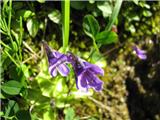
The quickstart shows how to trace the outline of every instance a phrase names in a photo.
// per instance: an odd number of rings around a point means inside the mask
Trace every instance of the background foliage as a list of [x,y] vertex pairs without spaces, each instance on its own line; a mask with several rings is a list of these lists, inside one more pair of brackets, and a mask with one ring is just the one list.
[[[137,120],[151,119],[156,120],[160,120],[160,79],[160,35],[160,2],[156,1],[152,2],[135,0],[131,1],[125,1],[121,4],[122,0],[112,1],[96,1],[92,0],[86,1],[70,1],[70,8],[70,32],[68,27],[64,27],[64,15],[66,11],[63,8],[63,3],[59,1],[54,2],[44,1],[43,0],[22,2],[18,1],[6,1],[1,2],[1,15],[0,19],[1,35],[0,47],[1,55],[1,60],[0,64],[1,68],[1,110],[0,114],[2,119],[35,120],[52,120],[56,119],[75,120],[83,119],[92,120],[106,119],[117,120],[126,120],[130,119]],[[81,93],[77,90],[75,85],[74,74],[72,70],[67,78],[59,76],[52,78],[48,72],[48,63],[41,41],[46,40],[50,46],[55,49],[63,52],[62,47],[65,41],[65,49],[69,50],[81,57],[92,63],[100,65],[105,71],[105,75],[101,78],[104,82],[104,87],[102,92],[97,93],[91,90],[87,93]],[[132,49],[132,45],[137,45],[147,51],[147,60],[143,61],[137,58]],[[67,42],[62,33],[66,31],[69,31],[69,42]]]

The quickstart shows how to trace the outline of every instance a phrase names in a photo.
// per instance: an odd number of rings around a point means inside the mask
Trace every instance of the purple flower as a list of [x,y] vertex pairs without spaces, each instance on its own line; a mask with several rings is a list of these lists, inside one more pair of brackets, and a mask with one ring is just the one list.
[[103,82],[96,76],[97,74],[104,75],[104,70],[99,67],[95,65],[89,63],[84,60],[81,59],[75,56],[71,53],[68,53],[68,60],[72,65],[75,73],[76,81],[77,88],[82,91],[88,91],[88,88],[92,88],[96,90],[96,91],[100,91],[102,90]]
[[134,46],[133,49],[136,53],[139,58],[143,60],[147,59],[146,51],[140,49],[136,46]]
[[47,44],[48,43],[43,42],[43,45],[46,51],[48,59],[49,65],[49,70],[50,74],[54,77],[57,75],[57,71],[63,76],[67,76],[69,73],[69,69],[67,65],[65,63],[67,60],[67,56],[58,52],[59,51],[51,50]]

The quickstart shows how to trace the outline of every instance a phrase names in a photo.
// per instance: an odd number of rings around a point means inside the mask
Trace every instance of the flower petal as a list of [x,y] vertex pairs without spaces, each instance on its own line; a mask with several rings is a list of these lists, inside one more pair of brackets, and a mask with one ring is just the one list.
[[85,66],[85,69],[89,69],[91,71],[95,74],[105,75],[104,74],[104,70],[98,66],[93,64],[91,64],[87,62],[83,62]]
[[98,91],[102,90],[102,86],[103,82],[93,73],[90,71],[86,71],[85,73],[85,77],[87,82],[90,87],[92,87],[97,91]]
[[145,54],[147,52],[144,50],[140,50],[142,49],[137,48],[137,54]]
[[57,66],[57,69],[62,76],[67,76],[68,75],[70,71],[68,67],[66,66],[68,65],[63,64],[59,64],[61,65]]
[[101,91],[103,88],[103,82],[98,84],[93,88],[98,92]]
[[133,46],[133,48],[139,58],[143,60],[147,59],[146,51],[140,49],[136,46]]
[[87,92],[88,91],[88,87],[87,82],[84,77],[83,74],[84,73],[80,74],[81,75],[77,76],[76,81],[77,88],[81,91]]
[[143,60],[147,59],[147,56],[144,54],[139,54],[138,57]]
[[57,74],[57,69],[55,68],[56,69],[52,69],[50,72],[50,73],[54,78]]

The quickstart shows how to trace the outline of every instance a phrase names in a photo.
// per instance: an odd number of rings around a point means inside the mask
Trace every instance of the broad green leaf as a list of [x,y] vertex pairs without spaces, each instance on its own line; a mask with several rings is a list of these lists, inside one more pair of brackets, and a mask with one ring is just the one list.
[[[23,71],[22,72],[22,68],[21,67],[23,66],[18,67],[14,66],[11,66],[9,70],[10,76],[10,78],[18,81],[21,81],[21,83],[23,86],[27,86],[26,84],[26,80],[25,82],[26,78]],[[25,74],[27,74],[26,72]]]
[[0,87],[2,87],[2,91],[3,91],[8,94],[11,95],[15,95],[19,94],[22,87],[21,83],[17,81],[13,80],[11,80],[5,83]]
[[47,60],[46,59],[42,59],[40,63],[39,64],[39,68],[40,66],[41,70],[38,75],[37,75],[35,79],[36,79],[39,85],[43,96],[52,97],[53,90],[54,86],[53,82],[49,81],[51,80],[51,77],[48,72]]
[[110,6],[109,2],[98,2],[97,6],[102,12],[104,17],[107,17],[111,15],[112,11],[111,4]]
[[26,78],[29,78],[30,77],[28,68],[25,64],[21,64],[21,66],[20,66],[23,73]]
[[13,41],[12,46],[14,52],[17,52],[18,51],[18,47],[15,41]]
[[98,21],[91,15],[86,15],[83,20],[83,27],[84,31],[89,37],[93,38],[97,37],[96,36],[98,32],[99,34],[100,28]]
[[5,114],[4,112],[6,118],[7,117],[15,115],[19,110],[19,107],[17,103],[15,103],[17,102],[13,100],[9,100],[8,104],[5,108]]
[[0,117],[4,115],[4,112],[0,111]]
[[96,42],[102,44],[102,45],[107,44],[109,44],[117,42],[118,38],[118,36],[115,32],[109,31],[111,32],[105,31],[100,32],[99,34],[97,34],[96,38]]
[[55,23],[59,24],[61,19],[61,12],[60,14],[59,10],[53,10],[52,12],[48,14],[49,19]]
[[44,111],[43,116],[43,120],[56,120],[57,113],[56,115],[55,113],[51,108],[48,110]]
[[65,112],[65,120],[73,120],[75,116],[75,112],[73,108],[67,108],[69,109],[65,109],[64,114]]
[[27,27],[29,34],[33,37],[35,37],[39,29],[39,23],[36,19],[32,18],[30,19],[28,19],[27,22]]

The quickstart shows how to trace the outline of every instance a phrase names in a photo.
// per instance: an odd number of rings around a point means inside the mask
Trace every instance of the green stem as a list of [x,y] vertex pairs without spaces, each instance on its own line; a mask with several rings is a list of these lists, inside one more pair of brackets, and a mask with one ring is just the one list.
[[70,27],[69,29],[70,25],[70,0],[64,0],[66,1],[62,1],[62,8],[63,22],[62,27],[63,41],[63,49],[66,53],[67,46],[68,48],[69,35],[69,31]]
[[17,67],[19,67],[19,65],[10,54],[6,51],[3,52],[8,55],[8,56]]
[[5,47],[11,50],[13,49],[7,45],[2,41],[0,41],[0,45],[1,44]]
[[8,29],[10,30],[11,21],[11,17],[12,7],[12,0],[9,0],[9,12],[8,25]]
[[116,3],[111,16],[109,20],[109,22],[106,28],[105,29],[105,30],[110,31],[112,27],[112,26],[114,23],[117,17],[120,10],[121,6],[123,0],[116,0]]
[[95,48],[98,53],[99,51],[99,49],[96,43],[96,41],[94,37],[91,39],[93,39],[93,43],[94,47]]
[[18,44],[19,48],[19,53],[20,59],[22,62],[22,49],[21,48],[23,35],[23,28],[22,17],[20,17],[20,27],[19,40],[19,46]]

